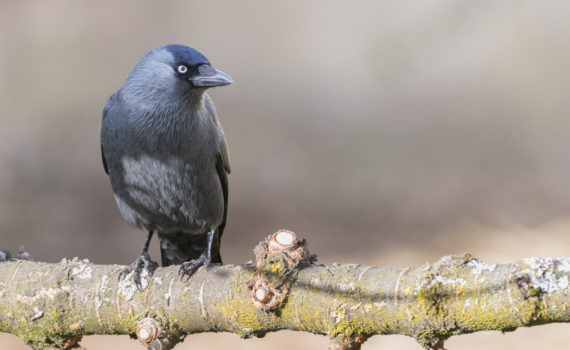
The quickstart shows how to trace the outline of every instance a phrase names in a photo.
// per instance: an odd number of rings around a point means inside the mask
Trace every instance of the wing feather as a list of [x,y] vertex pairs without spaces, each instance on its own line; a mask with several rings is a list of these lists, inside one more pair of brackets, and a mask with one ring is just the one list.
[[[106,116],[112,108],[115,103],[118,92],[116,92],[107,101],[103,110],[103,115],[102,119],[105,119]],[[103,145],[103,141],[101,137],[101,154],[103,166],[106,173],[107,174],[109,174],[108,168],[104,152]]]

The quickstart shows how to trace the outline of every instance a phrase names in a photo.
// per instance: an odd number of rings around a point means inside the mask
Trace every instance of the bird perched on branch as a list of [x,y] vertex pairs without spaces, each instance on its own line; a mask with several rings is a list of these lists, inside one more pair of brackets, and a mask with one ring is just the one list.
[[158,232],[163,266],[179,264],[182,277],[191,275],[201,266],[221,262],[220,241],[226,222],[228,194],[228,176],[230,169],[226,141],[212,101],[206,91],[210,88],[234,83],[229,76],[213,67],[205,56],[192,48],[180,45],[166,45],[152,50],[140,60],[128,76],[122,88],[111,96],[104,107],[101,131],[101,148],[104,168],[109,176],[116,201],[122,215],[129,225],[147,230],[148,235],[138,258],[120,274],[120,278],[132,272],[135,284],[141,289],[140,275],[145,269],[150,275],[158,265],[149,258],[148,249],[154,232]]

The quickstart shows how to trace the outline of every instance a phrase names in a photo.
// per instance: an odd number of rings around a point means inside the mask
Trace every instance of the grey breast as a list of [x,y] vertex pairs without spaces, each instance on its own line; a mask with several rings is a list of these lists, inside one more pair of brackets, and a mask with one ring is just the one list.
[[[209,115],[198,116],[190,115],[186,118],[163,116],[145,116],[142,122],[140,114],[135,114],[122,104],[117,104],[121,107],[109,111],[103,122],[103,142],[113,189],[118,206],[125,219],[130,225],[164,233],[176,232],[203,233],[221,223],[223,214],[223,195],[215,164],[219,146],[220,131]],[[203,106],[199,108],[202,112],[206,110]]]

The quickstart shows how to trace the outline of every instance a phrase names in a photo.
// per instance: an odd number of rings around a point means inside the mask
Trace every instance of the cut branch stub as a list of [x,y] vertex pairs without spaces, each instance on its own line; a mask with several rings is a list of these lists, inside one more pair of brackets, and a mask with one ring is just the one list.
[[136,324],[136,334],[139,341],[145,346],[146,346],[158,337],[160,331],[160,327],[157,321],[151,318],[145,318],[141,320]]
[[81,347],[79,344],[82,338],[82,335],[75,335],[77,336],[70,337],[66,339],[64,344],[62,349],[85,350],[85,348]]
[[339,335],[332,339],[329,345],[328,350],[360,350],[363,342],[368,338],[359,333],[357,333],[351,336],[347,336],[343,334]]
[[255,280],[254,285],[250,287],[252,295],[253,302],[256,308],[265,311],[269,311],[274,310],[278,308],[282,305],[285,298],[289,289],[290,283],[288,281],[279,288],[274,288],[268,285],[268,282],[261,279],[255,279],[255,275],[251,280]]
[[256,256],[256,272],[248,282],[248,287],[251,291],[252,300],[256,308],[265,311],[269,311],[277,309],[282,305],[290,286],[290,280],[294,275],[299,264],[312,262],[316,260],[316,257],[311,255],[306,246],[307,244],[305,239],[298,240],[294,232],[286,230],[279,230],[258,244],[254,251]]
[[172,349],[177,344],[183,340],[184,336],[180,331],[179,327],[175,326],[168,329],[161,327],[160,323],[154,318],[147,317],[137,322],[136,327],[136,335],[139,341],[149,350],[165,350]]

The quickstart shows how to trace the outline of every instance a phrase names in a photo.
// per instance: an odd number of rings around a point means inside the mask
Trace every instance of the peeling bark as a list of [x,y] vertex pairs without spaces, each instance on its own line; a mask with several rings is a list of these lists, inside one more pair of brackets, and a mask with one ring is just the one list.
[[144,339],[146,346],[153,349],[169,349],[190,333],[223,331],[237,333],[243,337],[262,336],[268,332],[286,329],[303,331],[326,335],[331,338],[331,349],[358,349],[367,338],[376,334],[401,334],[413,337],[426,348],[443,348],[443,341],[451,336],[486,330],[512,331],[516,328],[548,323],[570,322],[570,289],[569,285],[570,257],[556,258],[529,258],[510,264],[485,264],[468,255],[444,257],[435,263],[413,268],[399,269],[352,265],[300,265],[293,277],[284,303],[275,311],[258,310],[254,305],[248,282],[257,270],[253,264],[217,266],[207,270],[202,268],[188,280],[181,280],[176,266],[157,269],[153,276],[142,276],[143,292],[138,292],[131,275],[119,281],[117,276],[124,266],[92,264],[86,260],[63,261],[53,264],[25,261],[0,262],[0,331],[15,334],[37,349],[52,348],[72,348],[83,335],[100,334],[127,334]]

